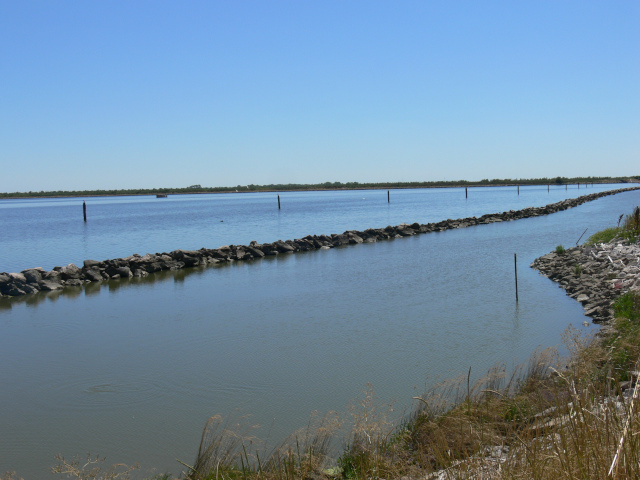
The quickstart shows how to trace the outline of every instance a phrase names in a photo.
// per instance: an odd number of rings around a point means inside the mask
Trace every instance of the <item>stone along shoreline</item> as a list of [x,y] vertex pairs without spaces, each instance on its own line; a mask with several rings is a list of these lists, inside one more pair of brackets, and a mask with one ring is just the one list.
[[[66,287],[78,287],[88,283],[124,278],[143,277],[165,270],[176,270],[203,265],[215,265],[238,261],[247,261],[268,256],[301,252],[400,238],[420,234],[546,215],[571,208],[602,197],[639,189],[640,187],[627,188],[595,193],[561,201],[541,207],[530,207],[519,210],[453,220],[449,219],[437,223],[419,224],[403,224],[376,229],[372,228],[362,231],[346,231],[340,234],[320,235],[309,235],[303,238],[262,244],[253,241],[248,245],[230,245],[212,249],[203,248],[199,250],[177,250],[166,253],[147,254],[143,256],[135,254],[128,257],[101,261],[93,260],[85,260],[81,269],[73,263],[47,271],[40,267],[26,269],[19,273],[0,273],[0,297],[14,297],[46,291],[60,290]],[[573,251],[569,251],[570,259],[574,256]]]
[[583,304],[585,315],[592,318],[595,323],[605,323],[612,319],[614,314],[612,304],[619,296],[631,290],[640,291],[640,245],[617,239],[607,243],[569,248],[562,253],[553,252],[536,259],[530,266],[557,283],[570,296]]

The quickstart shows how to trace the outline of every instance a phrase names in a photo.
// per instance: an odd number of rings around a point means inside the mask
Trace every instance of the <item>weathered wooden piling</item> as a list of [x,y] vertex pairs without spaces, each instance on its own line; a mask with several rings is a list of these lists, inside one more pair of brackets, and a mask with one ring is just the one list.
[[84,222],[88,221],[87,220],[87,212],[86,203],[87,202],[83,201],[83,214]]
[[517,193],[519,196],[519,184],[517,187]]
[[465,187],[465,198],[468,198],[468,194],[467,187]]
[[388,199],[388,203],[390,203],[390,192],[388,189],[387,195]]
[[548,189],[548,194],[549,192],[549,184],[547,185]]
[[515,292],[516,302],[518,302],[518,291],[517,272],[517,255],[518,254],[514,253],[514,259],[515,279]]
[[280,196],[278,195],[277,194],[278,204],[278,208],[280,211],[281,207]]

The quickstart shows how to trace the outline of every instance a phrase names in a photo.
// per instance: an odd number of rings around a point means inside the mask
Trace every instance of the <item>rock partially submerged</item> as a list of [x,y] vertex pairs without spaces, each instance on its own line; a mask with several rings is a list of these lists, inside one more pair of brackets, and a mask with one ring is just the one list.
[[248,261],[266,256],[279,255],[367,243],[412,236],[418,234],[441,231],[545,215],[568,209],[602,197],[628,191],[640,189],[640,186],[595,193],[558,202],[541,207],[530,207],[516,211],[511,211],[461,219],[450,219],[435,223],[424,224],[412,223],[376,229],[372,228],[362,231],[350,230],[340,234],[322,235],[309,235],[300,239],[288,240],[262,244],[252,241],[248,246],[238,245],[223,246],[216,249],[184,250],[143,255],[135,254],[129,257],[100,261],[90,259],[84,261],[82,269],[72,263],[47,272],[41,268],[31,268],[18,273],[0,273],[0,296],[19,296],[42,291],[48,291],[100,281],[144,276],[166,270],[177,270],[190,267],[221,264],[237,261]]

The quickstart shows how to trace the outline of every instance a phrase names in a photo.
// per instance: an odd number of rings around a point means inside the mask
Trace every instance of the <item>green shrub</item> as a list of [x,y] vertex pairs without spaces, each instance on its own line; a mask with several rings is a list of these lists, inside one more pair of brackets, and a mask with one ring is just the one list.
[[558,255],[564,255],[566,252],[565,248],[561,245],[558,245],[555,250]]

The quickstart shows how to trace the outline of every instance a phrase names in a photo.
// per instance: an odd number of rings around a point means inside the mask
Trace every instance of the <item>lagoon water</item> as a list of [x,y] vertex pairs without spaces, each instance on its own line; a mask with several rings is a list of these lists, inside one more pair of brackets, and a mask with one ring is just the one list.
[[[477,378],[498,362],[511,367],[526,360],[536,348],[558,345],[562,331],[570,324],[583,328],[583,308],[550,281],[528,267],[532,260],[560,245],[573,246],[587,227],[586,235],[615,224],[619,216],[640,203],[640,191],[605,197],[553,215],[302,254],[288,255],[219,267],[166,272],[148,278],[91,285],[87,287],[0,301],[0,471],[15,470],[24,478],[45,478],[55,455],[100,454],[109,462],[140,463],[144,475],[154,466],[159,472],[183,470],[176,458],[190,464],[195,456],[202,427],[209,416],[251,414],[251,421],[263,425],[261,435],[274,443],[306,423],[312,410],[345,412],[350,402],[359,400],[369,382],[382,402],[393,401],[399,415],[411,408],[411,398],[435,382],[469,371]],[[473,188],[465,200],[464,189],[392,190],[390,204],[385,191],[281,192],[282,209],[278,212],[276,193],[169,196],[166,200],[149,197],[86,198],[89,222],[82,222],[81,199],[0,200],[0,271],[17,271],[37,265],[49,269],[55,265],[173,250],[262,242],[414,222],[423,223],[548,204],[567,198],[626,185],[599,185],[587,187],[521,187],[519,197],[515,187]],[[518,253],[519,304],[514,301],[513,254]]]

